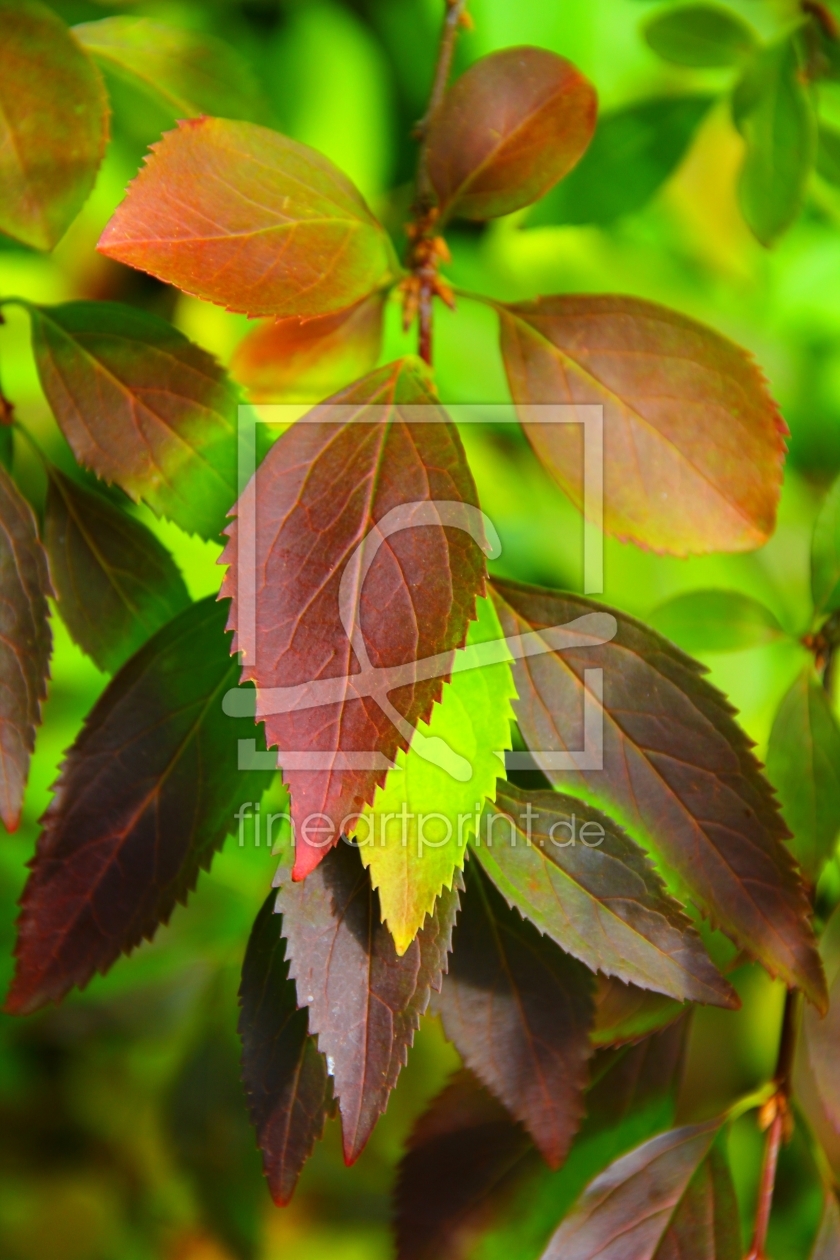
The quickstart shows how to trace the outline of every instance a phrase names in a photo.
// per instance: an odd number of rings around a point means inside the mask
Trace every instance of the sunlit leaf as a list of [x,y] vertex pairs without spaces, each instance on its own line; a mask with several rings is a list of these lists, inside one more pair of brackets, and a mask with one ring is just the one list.
[[821,123],[819,127],[818,144],[816,163],[819,174],[830,183],[836,186],[840,186],[840,132]]
[[840,479],[833,484],[825,499],[815,522],[811,552],[811,588],[816,613],[825,614],[833,612],[840,608]]
[[229,118],[258,120],[265,111],[258,85],[249,66],[229,44],[205,34],[157,22],[144,17],[115,16],[74,26],[73,34],[103,68],[135,82],[164,104],[178,118],[208,114]]
[[136,501],[143,498],[155,512],[170,518],[186,530],[212,539],[219,535],[236,496],[236,391],[218,363],[165,321],[121,304],[98,302],[73,302],[51,307],[30,307],[35,358],[44,392],[77,460],[107,482],[115,482]]
[[264,324],[249,332],[235,351],[231,364],[232,375],[247,388],[253,401],[273,403],[296,402],[314,403],[333,394],[370,370],[375,364],[380,352],[385,294],[378,293],[344,312],[311,320],[289,318]]
[[711,962],[698,935],[642,850],[624,831],[603,814],[579,800],[551,791],[525,792],[508,783],[502,783],[474,854],[507,902],[565,950],[592,969],[645,988],[654,989],[676,999],[737,1006],[737,996]]
[[0,230],[37,249],[50,250],[58,243],[90,194],[106,145],[108,133],[108,104],[101,76],[62,21],[51,9],[35,0],[0,0]]
[[778,792],[784,817],[793,834],[789,846],[810,882],[815,885],[823,865],[832,855],[840,828],[840,731],[828,697],[809,663],[795,681],[781,703],[772,728],[767,753],[767,774]]
[[147,272],[193,295],[251,315],[309,317],[325,315],[353,305],[392,280],[395,266],[388,238],[351,182],[329,161],[314,150],[262,126],[216,118],[201,118],[184,122],[160,140],[101,237],[99,249],[108,256]]
[[575,169],[528,213],[527,226],[594,223],[605,225],[642,208],[675,170],[685,155],[701,122],[715,99],[707,95],[685,95],[644,100],[601,115],[591,144]]
[[457,890],[445,892],[438,900],[435,912],[401,958],[397,956],[391,935],[381,921],[378,899],[355,849],[343,842],[333,849],[303,883],[286,882],[278,892],[277,905],[283,916],[290,976],[295,980],[299,1004],[308,1008],[309,1030],[317,1036],[319,1051],[324,1052],[341,1113],[345,1160],[351,1164],[361,1153],[396,1083],[433,989],[440,989],[459,901]]
[[680,1003],[652,991],[628,984],[614,978],[600,977],[596,992],[595,1023],[590,1037],[596,1046],[613,1046],[636,1041],[671,1025],[684,1013],[685,1007]]
[[116,672],[154,633],[190,604],[190,599],[180,573],[168,552],[148,528],[117,508],[105,498],[82,487],[51,466],[44,520],[44,539],[59,610],[75,642],[106,672]]
[[559,1167],[583,1118],[583,1092],[587,1079],[587,1063],[590,1055],[589,1032],[593,1019],[592,982],[585,969],[510,909],[473,860],[467,866],[465,895],[453,939],[453,950],[448,972],[433,1007],[442,1015],[444,1029],[465,1063],[527,1129],[549,1165]]
[[667,60],[682,65],[697,67],[722,67],[738,65],[757,48],[757,37],[750,27],[732,11],[715,5],[699,4],[688,4],[669,11],[655,14],[645,25],[644,32],[647,42],[654,51]]
[[[451,888],[455,872],[463,867],[468,839],[477,830],[484,800],[495,796],[497,779],[504,774],[503,752],[511,747],[512,700],[515,696],[510,668],[506,662],[458,672],[465,656],[458,654],[453,663],[453,674],[427,724],[421,721],[418,728],[421,739],[441,740],[461,761],[466,778],[454,776],[451,768],[424,758],[416,737],[407,752],[400,750],[383,786],[377,789],[373,805],[365,809],[357,834],[362,858],[379,893],[382,915],[392,933],[399,953],[403,953],[433,907],[441,888]],[[481,642],[502,640],[503,634],[491,600],[477,601],[477,620],[468,627],[467,649]]]
[[746,143],[747,150],[738,186],[740,205],[748,225],[761,243],[768,247],[790,226],[802,208],[808,179],[816,156],[817,124],[811,88],[802,74],[796,40],[789,38],[764,49],[751,61],[733,97],[733,118]]
[[[484,582],[484,556],[467,529],[476,525],[464,506],[476,504],[476,492],[456,428],[437,405],[418,363],[404,359],[370,375],[296,423],[277,440],[240,501],[224,561],[231,565],[222,590],[233,598],[231,626],[237,630],[234,646],[244,652],[245,678],[255,681],[270,747],[275,744],[290,792],[296,835],[295,879],[305,877],[342,833],[353,834],[363,805],[371,802],[399,748],[406,748],[418,721],[428,721],[451,665],[450,651],[462,646]],[[360,671],[381,686],[381,669],[405,666],[404,682],[391,689],[384,707],[358,687]],[[249,590],[240,577],[244,554],[254,591],[255,641],[246,642]],[[431,677],[422,677],[414,663],[441,655]],[[391,513],[387,546],[377,527]],[[428,407],[425,417],[411,421],[412,406]],[[252,534],[242,536],[242,519],[256,521]],[[462,528],[443,527],[443,519],[462,522]]]
[[674,1130],[653,1139],[615,1162],[593,1181],[570,1214],[559,1227],[544,1254],[543,1260],[595,1260],[610,1254],[625,1260],[670,1260],[674,1255],[690,1260],[739,1260],[741,1252],[738,1210],[728,1164],[713,1144],[721,1123],[717,1120]]
[[275,912],[276,892],[271,892],[255,920],[244,959],[239,996],[241,1006],[239,1028],[243,1048],[242,1071],[251,1116],[263,1158],[264,1171],[274,1200],[281,1207],[290,1201],[303,1166],[321,1135],[331,1107],[331,1089],[325,1060],[308,1028],[307,1009],[298,1009],[295,985],[289,977],[282,930],[282,916]]
[[543,48],[522,47],[503,49],[474,63],[449,91],[428,135],[428,169],[443,215],[456,214],[468,219],[487,219],[510,213],[538,199],[573,167],[588,146],[595,126],[597,102],[594,88],[571,63]]
[[[519,726],[536,762],[558,788],[596,803],[660,856],[675,875],[681,888],[724,932],[790,985],[799,985],[820,1008],[825,1003],[825,983],[810,924],[808,899],[784,840],[789,837],[772,792],[726,699],[702,677],[705,670],[653,631],[616,611],[617,634],[602,646],[565,646],[552,650],[515,662],[513,675],[520,700],[514,703]],[[500,620],[508,637],[536,631],[550,649],[553,629],[601,607],[582,598],[496,580]],[[551,769],[551,753],[584,750],[584,702],[586,696],[603,728],[603,769],[581,770]],[[602,670],[603,704],[585,670]]]
[[685,651],[691,653],[719,651],[727,652],[763,646],[786,637],[785,632],[772,612],[757,600],[738,591],[710,589],[693,591],[677,596],[656,608],[650,615],[649,622],[657,630]]
[[84,985],[168,921],[178,901],[183,902],[235,823],[237,804],[259,800],[270,779],[269,772],[237,770],[237,738],[255,734],[252,723],[228,719],[221,710],[222,695],[237,682],[238,668],[223,632],[228,608],[211,598],[193,605],[158,633],[118,672],[90,713],[82,731],[67,754],[47,812],[23,898],[16,949],[17,967],[6,1010],[23,1015]]
[[603,296],[563,296],[499,308],[503,351],[509,383],[522,423],[539,458],[577,505],[583,507],[583,444],[581,424],[545,423],[539,404],[596,404],[604,407],[604,509],[607,530],[657,550],[680,554],[751,549],[764,543],[774,529],[787,430],[757,366],[745,351],[710,329],[666,308],[634,298]]
[[52,642],[49,624],[48,595],[52,594],[45,553],[38,538],[34,515],[6,471],[0,470],[0,676],[0,817],[9,832],[17,828],[35,740],[35,732],[41,721],[41,703],[45,699]]

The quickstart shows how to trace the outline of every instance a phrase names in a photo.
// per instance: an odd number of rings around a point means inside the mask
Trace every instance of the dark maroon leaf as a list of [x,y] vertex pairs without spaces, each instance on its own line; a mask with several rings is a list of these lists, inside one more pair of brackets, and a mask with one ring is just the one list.
[[188,592],[173,558],[148,528],[98,494],[86,490],[57,469],[50,466],[44,525],[44,537],[59,610],[75,642],[106,672],[115,672],[154,633],[190,604]]
[[465,1063],[527,1128],[549,1165],[560,1166],[581,1121],[590,1050],[589,1033],[593,1018],[592,983],[587,970],[510,909],[473,860],[467,870],[467,890],[454,939],[449,971],[435,1004],[448,1038],[454,1043]]
[[[255,519],[254,536],[244,535],[237,519],[224,560],[232,566],[221,589],[232,598],[231,621],[236,649],[244,651],[244,676],[258,687],[258,717],[265,717],[268,745],[275,746],[291,796],[297,842],[294,879],[305,878],[327,851],[323,832],[331,825],[334,844],[364,804],[370,804],[399,748],[406,748],[409,740],[373,698],[355,690],[361,665],[350,635],[361,635],[372,667],[409,666],[410,680],[387,697],[410,726],[427,719],[442,692],[443,678],[414,679],[414,662],[463,646],[477,596],[484,591],[484,557],[468,531],[439,524],[442,501],[454,508],[477,504],[477,495],[457,430],[437,404],[419,364],[405,359],[373,373],[293,425],[275,443],[237,506],[237,516]],[[390,534],[364,574],[363,543],[375,525],[400,508],[407,527]],[[255,642],[245,642],[250,597],[241,572],[243,553],[253,571]],[[332,700],[305,708],[306,690],[334,679]],[[384,769],[341,765],[342,757],[372,753],[384,756]],[[346,572],[355,598],[347,629],[341,620],[340,591]],[[296,705],[277,713],[272,689],[300,688]],[[430,407],[422,422],[412,421],[406,407]],[[305,824],[315,816],[320,833],[313,837]],[[298,766],[290,754],[305,755],[307,766]]]
[[703,1260],[739,1260],[740,1244],[737,1207],[728,1167],[720,1152],[711,1149],[722,1121],[714,1121],[673,1130],[656,1137],[614,1162],[591,1183],[570,1215],[562,1223],[545,1251],[543,1260]]
[[[618,629],[612,641],[600,646],[551,650],[516,661],[513,672],[520,700],[513,703],[523,736],[550,780],[561,789],[592,801],[622,823],[638,840],[650,845],[675,873],[690,896],[737,944],[751,952],[770,972],[803,989],[819,1008],[826,1006],[825,982],[809,919],[810,909],[799,875],[783,840],[789,836],[772,792],[726,699],[705,681],[703,668],[634,618],[615,612]],[[507,636],[541,632],[550,647],[548,630],[603,607],[583,598],[500,581],[496,586],[499,615]],[[541,754],[584,749],[584,670],[603,670],[603,706],[590,692],[589,699],[603,714],[603,770],[555,771]]]
[[683,1071],[690,1017],[686,1014],[670,1026],[641,1039],[635,1044],[597,1051],[591,1060],[590,1087],[587,1096],[587,1123],[609,1128],[619,1124],[623,1118],[642,1108],[677,1092]]
[[44,551],[38,539],[35,517],[4,468],[0,468],[0,663],[0,815],[8,832],[17,829],[35,738],[35,730],[41,720],[41,702],[45,699],[51,649],[47,596],[52,594]]
[[282,1206],[290,1201],[303,1166],[320,1136],[331,1107],[330,1081],[324,1058],[308,1028],[307,1009],[298,1009],[294,982],[289,977],[282,930],[282,916],[275,911],[276,892],[271,892],[254,923],[244,960],[239,997],[241,1006],[239,1029],[243,1048],[242,1067],[249,1108],[263,1158],[263,1166],[274,1201]]
[[398,957],[391,934],[381,922],[378,897],[355,848],[341,842],[302,883],[287,882],[278,893],[277,905],[283,916],[290,976],[295,980],[299,1005],[308,1007],[309,1026],[326,1058],[341,1113],[345,1160],[351,1164],[362,1151],[394,1087],[432,992],[440,987],[459,901],[457,888],[443,891],[435,910],[402,957]]
[[714,967],[698,934],[642,850],[618,825],[580,800],[552,791],[526,792],[509,783],[500,784],[487,831],[488,843],[474,846],[484,870],[508,902],[566,951],[592,969],[676,998],[734,1007],[738,1005],[737,995]]
[[5,1009],[23,1015],[80,987],[167,922],[178,901],[183,902],[234,824],[237,803],[258,801],[271,778],[265,771],[238,771],[236,738],[254,734],[253,724],[224,717],[221,698],[236,683],[238,664],[231,658],[224,630],[227,608],[210,597],[190,607],[157,634],[121,669],[97,702],[65,760],[43,826],[22,901],[16,949],[17,968]]
[[599,977],[596,999],[595,1022],[592,1033],[593,1043],[598,1046],[618,1045],[645,1037],[670,1025],[685,1012],[684,1005],[657,993],[628,984],[614,978]]

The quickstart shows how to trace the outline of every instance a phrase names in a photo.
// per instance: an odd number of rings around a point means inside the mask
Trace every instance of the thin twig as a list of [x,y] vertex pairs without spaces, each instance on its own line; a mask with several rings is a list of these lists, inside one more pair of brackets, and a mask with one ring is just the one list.
[[417,210],[419,214],[427,213],[433,201],[433,191],[429,179],[427,165],[427,140],[432,124],[444,101],[451,71],[458,35],[465,19],[468,0],[446,0],[447,8],[439,47],[436,67],[426,113],[415,129],[415,136],[422,142],[418,166],[417,185]]
[[779,1153],[782,1141],[790,1138],[792,1126],[790,1100],[798,1018],[798,990],[787,991],[785,1002],[774,1081],[775,1093],[762,1108],[760,1114],[768,1127],[760,1180],[752,1245],[746,1260],[764,1260],[767,1234],[775,1187]]

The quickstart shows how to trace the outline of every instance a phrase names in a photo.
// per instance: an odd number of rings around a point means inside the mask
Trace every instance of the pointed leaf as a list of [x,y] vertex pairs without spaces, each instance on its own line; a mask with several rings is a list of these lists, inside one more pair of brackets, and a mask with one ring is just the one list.
[[305,317],[320,316],[352,306],[393,279],[394,264],[389,241],[356,188],[328,159],[306,146],[256,124],[205,117],[182,123],[151,148],[153,152],[99,240],[99,249],[110,257],[150,273],[188,293],[246,314]]
[[52,594],[45,553],[38,539],[36,523],[32,511],[5,470],[0,470],[0,662],[0,817],[9,832],[17,829],[36,731],[41,721],[41,702],[45,699],[52,642],[50,630],[47,596]]
[[733,118],[746,143],[747,149],[738,189],[741,209],[748,225],[761,244],[769,247],[792,224],[803,206],[809,176],[816,158],[817,126],[812,89],[802,72],[795,39],[792,37],[764,49],[751,61],[733,96]]
[[[428,720],[452,663],[447,653],[463,645],[477,595],[483,594],[484,561],[481,549],[465,530],[473,519],[464,508],[464,528],[443,528],[441,501],[453,512],[478,500],[457,430],[436,404],[418,367],[406,359],[375,372],[297,422],[277,440],[241,499],[223,561],[231,565],[222,590],[233,598],[231,625],[237,631],[233,646],[245,652],[244,677],[258,684],[258,716],[265,717],[268,743],[279,747],[278,759],[291,794],[296,839],[295,878],[304,878],[342,833],[353,834],[363,805],[371,802],[397,752],[410,742],[405,726]],[[405,665],[404,679],[388,696],[402,729],[369,694],[357,690],[362,665],[356,648],[369,656],[368,672]],[[415,662],[440,656],[433,678],[419,676]],[[255,643],[244,642],[250,598],[256,622]],[[389,513],[392,532],[380,550],[381,533],[373,530]],[[342,622],[341,589],[355,601]],[[254,596],[241,574],[242,555],[246,555]],[[253,536],[242,534],[241,519],[256,521]],[[419,421],[411,421],[411,407],[427,408]],[[378,769],[370,753],[382,755],[385,768]]]
[[840,478],[832,486],[824,500],[815,523],[811,551],[811,587],[816,614],[828,614],[840,608]]
[[738,1260],[740,1253],[737,1207],[728,1168],[722,1156],[710,1149],[722,1122],[717,1120],[664,1133],[619,1159],[593,1181],[552,1239],[542,1260],[619,1260],[671,1260],[677,1256],[692,1260]]
[[595,1021],[591,1036],[594,1045],[602,1047],[638,1041],[673,1024],[685,1011],[684,1005],[660,994],[628,984],[614,978],[600,977],[596,994]]
[[829,1191],[826,1195],[823,1213],[818,1233],[809,1260],[836,1260],[840,1254],[840,1210],[834,1193]]
[[463,777],[455,777],[447,766],[427,760],[418,750],[416,738],[407,752],[399,751],[395,768],[388,773],[384,786],[377,789],[373,805],[365,808],[357,834],[361,856],[379,893],[382,915],[394,938],[398,953],[403,953],[432,909],[441,889],[451,887],[457,870],[463,867],[468,839],[478,829],[483,802],[494,798],[498,777],[504,773],[503,752],[511,747],[512,700],[516,695],[508,662],[461,670],[469,655],[469,649],[478,643],[503,640],[502,630],[491,600],[483,599],[477,602],[477,620],[469,626],[466,652],[455,655],[451,682],[445,685],[440,703],[434,706],[429,725],[420,722],[419,733],[425,740],[441,740],[464,764]]
[[596,1051],[591,1061],[591,1082],[587,1097],[587,1126],[611,1129],[627,1117],[668,1099],[675,1103],[682,1076],[690,1026],[690,1014],[683,1009],[683,1016],[668,1026],[642,1038],[635,1043]]
[[32,0],[0,0],[0,188],[0,230],[37,249],[50,250],[58,243],[91,192],[108,138],[108,103],[100,75],[58,16],[47,6]]
[[136,83],[161,102],[178,118],[208,114],[236,119],[258,119],[265,111],[259,88],[248,64],[230,45],[209,35],[153,21],[144,17],[116,16],[73,26],[73,34],[103,68]]
[[731,11],[716,5],[688,4],[670,11],[658,13],[645,24],[644,33],[647,42],[654,51],[667,60],[682,65],[697,67],[725,67],[738,65],[758,47],[758,40],[752,29]]
[[441,1015],[446,1035],[455,1045],[465,1063],[528,1129],[547,1162],[554,1168],[562,1164],[583,1115],[583,1098],[590,1052],[589,1033],[593,1018],[592,985],[587,971],[508,907],[473,860],[467,868],[467,889],[454,938],[449,970],[434,1006]]
[[650,624],[660,633],[687,652],[736,651],[765,645],[785,638],[785,632],[772,612],[757,600],[734,590],[711,590],[694,591],[677,596],[656,608],[650,616]]
[[276,892],[271,892],[254,923],[245,956],[239,993],[240,1005],[239,1031],[242,1041],[242,1068],[249,1109],[263,1159],[263,1168],[274,1200],[280,1207],[290,1202],[302,1168],[322,1134],[331,1106],[330,1080],[324,1058],[313,1036],[309,1034],[307,1009],[298,1009],[295,985],[288,975],[289,966],[282,936],[282,916],[275,912]]
[[679,165],[715,98],[708,95],[686,95],[645,100],[601,115],[592,143],[575,169],[531,210],[526,220],[527,226],[591,223],[605,225],[643,208]]
[[157,633],[117,674],[94,707],[63,764],[23,896],[16,949],[17,968],[5,1009],[23,1015],[80,987],[166,923],[179,900],[182,904],[232,827],[237,802],[258,800],[271,778],[268,773],[237,769],[237,737],[254,733],[251,723],[226,719],[221,710],[222,695],[237,682],[238,665],[229,657],[224,628],[228,608],[211,598],[193,605]]
[[774,529],[787,431],[759,370],[747,353],[712,330],[668,309],[635,298],[569,295],[500,308],[502,347],[510,387],[528,437],[547,469],[577,505],[583,507],[583,465],[579,426],[540,423],[539,404],[601,404],[604,409],[604,485],[605,525],[608,531],[655,549],[679,554],[752,549],[765,542]]
[[191,603],[186,587],[173,559],[151,531],[98,494],[86,490],[54,467],[50,467],[44,525],[44,536],[58,607],[74,641],[106,672],[115,672],[157,631]]
[[360,1155],[379,1117],[384,1112],[433,989],[440,989],[458,906],[458,890],[443,893],[433,914],[401,959],[397,956],[390,933],[380,920],[378,900],[356,850],[344,842],[330,852],[313,873],[302,883],[286,882],[277,895],[277,909],[283,914],[290,976],[295,980],[299,1004],[308,1007],[309,1030],[317,1036],[319,1049],[325,1056],[339,1102],[346,1163],[351,1163]]
[[[809,903],[784,842],[788,834],[771,791],[726,699],[703,679],[703,668],[640,623],[622,613],[615,613],[618,628],[614,639],[601,647],[554,649],[518,662],[513,671],[520,700],[514,704],[521,732],[551,782],[600,806],[664,859],[695,903],[740,946],[750,951],[771,972],[802,988],[819,1007],[825,1003],[825,982],[809,921]],[[505,582],[495,582],[500,619],[508,637],[538,631],[549,648],[552,629],[600,607],[585,599]],[[540,753],[584,749],[584,670],[603,670],[603,707],[590,690],[589,701],[603,717],[603,770],[555,771]]]
[[247,388],[253,401],[273,403],[295,402],[314,403],[328,397],[372,369],[380,353],[385,295],[378,292],[346,311],[310,320],[291,318],[269,322],[253,329],[237,347],[231,363],[232,375]]
[[678,903],[667,893],[665,885],[646,855],[624,831],[604,815],[579,800],[552,791],[526,792],[507,782],[500,785],[480,842],[474,845],[475,856],[507,902],[565,950],[590,968],[675,998],[732,1007],[740,1005],[736,994],[715,968],[694,928]]
[[474,63],[449,90],[441,109],[433,119],[427,141],[427,168],[443,215],[457,214],[464,218],[481,220],[511,213],[538,199],[576,164],[588,145],[595,127],[597,100],[594,88],[570,62],[544,49],[532,47],[506,48]]
[[116,482],[134,500],[144,499],[154,511],[209,539],[218,536],[236,496],[236,391],[217,362],[162,319],[120,304],[100,302],[74,302],[52,307],[30,307],[34,353],[43,390],[78,462],[108,482]]
[[767,751],[767,775],[778,791],[784,817],[794,836],[789,846],[811,884],[815,885],[823,866],[833,853],[840,830],[840,731],[828,697],[809,664],[795,681],[782,701],[773,725]]

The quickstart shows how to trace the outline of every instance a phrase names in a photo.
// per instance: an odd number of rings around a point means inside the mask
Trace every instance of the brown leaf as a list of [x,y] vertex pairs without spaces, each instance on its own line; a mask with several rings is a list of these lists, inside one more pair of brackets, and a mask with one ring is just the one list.
[[236,349],[231,364],[231,373],[246,389],[254,402],[281,403],[288,402],[315,403],[331,395],[370,370],[375,364],[380,352],[385,294],[377,293],[345,311],[305,321],[293,317],[264,324],[250,331]]
[[[485,578],[482,550],[465,530],[438,525],[441,500],[456,507],[477,504],[476,490],[456,428],[436,405],[419,367],[405,359],[373,373],[293,425],[275,443],[237,507],[237,516],[256,519],[253,541],[241,532],[240,519],[228,530],[231,540],[223,560],[232,566],[221,589],[233,599],[230,624],[237,632],[233,647],[245,652],[244,677],[257,683],[259,717],[265,717],[268,746],[275,745],[291,796],[296,838],[295,879],[305,877],[342,833],[353,834],[357,812],[369,803],[407,737],[370,695],[355,690],[362,663],[350,637],[360,634],[373,669],[406,665],[410,677],[388,695],[393,706],[411,727],[428,718],[442,691],[443,677],[416,680],[415,662],[462,647]],[[241,577],[241,547],[255,576],[256,637],[252,647],[242,639],[248,605]],[[363,561],[363,542],[391,511],[411,526],[390,535],[387,544]],[[350,579],[356,606],[346,611],[348,629],[341,619],[340,592]],[[383,769],[354,766],[352,757],[373,752],[385,758]],[[273,689],[299,688],[294,706],[283,709]],[[300,703],[316,686],[329,689],[328,700]],[[431,409],[425,422],[412,422],[409,408],[417,404]],[[427,523],[414,525],[428,504]],[[305,755],[302,769],[292,754]]]
[[331,1088],[325,1060],[308,1028],[307,1009],[298,1009],[295,986],[289,976],[282,931],[283,917],[275,911],[276,892],[271,892],[255,920],[244,959],[239,995],[240,1005],[239,1031],[242,1041],[242,1071],[252,1121],[256,1129],[265,1172],[274,1201],[282,1207],[290,1201],[302,1169],[322,1131],[331,1109]]
[[304,317],[320,316],[350,307],[394,278],[395,265],[389,240],[352,183],[329,160],[311,148],[256,124],[203,117],[183,122],[152,147],[152,153],[102,235],[98,248],[107,256],[150,273],[188,293],[246,314]]
[[[825,981],[809,921],[810,907],[795,865],[783,841],[789,836],[772,792],[726,699],[703,679],[703,668],[638,621],[614,610],[618,628],[613,640],[601,646],[552,650],[517,661],[513,670],[519,698],[514,707],[523,737],[551,782],[600,806],[663,859],[691,898],[725,932],[789,985],[800,986],[821,1009],[826,1003]],[[583,598],[507,582],[495,582],[497,607],[507,637],[538,632],[550,646],[550,630],[603,607]],[[539,753],[584,748],[584,696],[603,716],[603,770],[554,771]],[[603,670],[603,705],[586,685],[584,672],[589,669]]]
[[457,888],[443,891],[435,910],[403,956],[398,958],[390,931],[381,923],[378,899],[356,849],[343,842],[330,852],[313,873],[302,883],[286,882],[277,895],[277,907],[283,915],[290,975],[295,980],[299,1004],[308,1008],[309,1030],[317,1036],[319,1049],[324,1053],[339,1101],[346,1163],[353,1163],[363,1149],[395,1085],[433,989],[440,989],[459,901]]
[[4,468],[0,468],[0,631],[0,817],[9,832],[18,827],[36,729],[41,721],[41,702],[45,699],[52,642],[50,630],[47,596],[52,594],[45,554],[38,538],[34,515]]
[[49,251],[59,242],[91,192],[108,140],[108,101],[100,74],[58,16],[46,5],[30,0],[0,0],[0,230],[35,248]]
[[610,977],[600,977],[596,991],[595,1022],[591,1036],[595,1046],[613,1046],[634,1041],[670,1026],[684,1013],[684,1005],[662,995]]
[[455,934],[449,970],[434,1006],[441,1016],[447,1037],[454,1043],[465,1063],[527,1128],[547,1162],[557,1168],[563,1161],[582,1118],[592,1018],[592,983],[585,969],[510,909],[473,860],[467,867],[467,890]]
[[604,520],[607,531],[654,549],[680,554],[753,549],[765,542],[774,529],[781,482],[787,429],[758,369],[748,353],[710,329],[676,312],[636,298],[605,296],[563,296],[500,308],[503,353],[510,387],[528,437],[547,469],[576,504],[583,507],[583,444],[580,424],[542,424],[538,404],[596,404],[604,407]]
[[542,48],[518,47],[501,50],[474,63],[450,89],[428,135],[428,170],[444,216],[454,213],[468,219],[482,220],[508,214],[537,200],[575,165],[589,144],[595,128],[597,100],[594,88],[570,62]]

